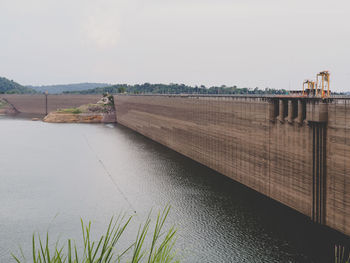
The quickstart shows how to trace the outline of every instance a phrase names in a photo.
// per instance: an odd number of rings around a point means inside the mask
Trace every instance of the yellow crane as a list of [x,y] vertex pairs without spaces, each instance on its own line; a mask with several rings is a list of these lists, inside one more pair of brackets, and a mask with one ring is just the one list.
[[329,71],[322,71],[316,75],[316,81],[309,80],[305,80],[303,83],[303,90],[302,95],[305,96],[319,96],[323,98],[327,98],[330,97],[330,92],[331,94],[330,87],[330,75]]
[[[316,97],[319,89],[321,90],[321,97],[324,98],[329,97],[330,95],[330,75],[329,71],[322,71],[316,75]],[[327,91],[327,93],[325,93],[325,88]]]
[[316,94],[315,87],[315,81],[307,80],[306,79],[303,83],[303,96],[308,95],[316,95],[315,92]]

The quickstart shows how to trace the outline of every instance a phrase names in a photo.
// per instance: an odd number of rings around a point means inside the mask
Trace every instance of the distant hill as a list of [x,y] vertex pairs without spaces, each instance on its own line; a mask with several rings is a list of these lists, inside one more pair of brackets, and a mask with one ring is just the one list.
[[6,78],[2,77],[0,77],[0,94],[29,94],[36,93],[36,91],[30,88],[20,85],[20,84]]
[[77,84],[73,84],[53,85],[33,86],[26,86],[29,88],[33,89],[38,92],[42,93],[43,92],[48,91],[49,94],[59,94],[65,92],[70,92],[86,90],[110,86],[110,84],[102,83],[79,83]]

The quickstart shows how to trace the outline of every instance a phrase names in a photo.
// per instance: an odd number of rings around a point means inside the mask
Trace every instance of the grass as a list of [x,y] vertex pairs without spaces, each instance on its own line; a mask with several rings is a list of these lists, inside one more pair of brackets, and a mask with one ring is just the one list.
[[350,263],[350,256],[349,252],[344,251],[347,250],[342,246],[335,246],[335,263]]
[[[151,218],[151,211],[145,222],[139,226],[138,232],[134,242],[120,251],[118,242],[125,232],[132,220],[133,216],[128,217],[120,216],[116,218],[112,217],[105,233],[101,235],[99,239],[93,241],[91,237],[91,222],[85,225],[81,218],[82,238],[82,243],[78,247],[76,242],[70,239],[66,240],[66,246],[61,246],[58,241],[50,247],[49,236],[47,232],[45,240],[41,239],[40,235],[33,234],[32,241],[32,263],[112,263],[116,262],[139,263],[179,263],[180,261],[174,247],[176,240],[176,230],[173,226],[164,232],[164,226],[170,210],[170,206],[166,206],[162,212],[158,212],[156,222],[153,230],[150,234]],[[342,246],[335,246],[334,255],[334,263],[350,263],[350,253]],[[20,256],[11,255],[16,263],[23,263],[28,262],[25,257],[22,250],[20,250]],[[145,241],[150,237],[150,242]]]
[[[151,211],[149,214],[146,221],[139,226],[138,233],[134,242],[126,248],[120,250],[118,242],[125,232],[132,220],[132,216],[127,218],[122,216],[115,218],[111,218],[105,234],[101,235],[99,239],[93,241],[91,237],[91,222],[85,224],[81,219],[82,235],[82,244],[78,247],[75,242],[70,239],[61,247],[58,241],[50,247],[49,236],[47,232],[45,240],[41,239],[40,235],[33,234],[32,243],[32,263],[103,263],[118,262],[139,263],[143,262],[152,263],[172,263],[179,262],[176,252],[174,251],[174,247],[176,236],[176,230],[174,226],[165,231],[163,231],[165,222],[170,210],[170,206],[167,206],[163,211],[158,213],[154,229],[150,233],[151,221]],[[17,263],[22,263],[27,262],[22,252],[20,256],[11,255]],[[149,237],[151,242],[147,242]]]
[[68,108],[66,109],[62,109],[57,112],[62,113],[66,113],[79,114],[83,112],[78,108]]

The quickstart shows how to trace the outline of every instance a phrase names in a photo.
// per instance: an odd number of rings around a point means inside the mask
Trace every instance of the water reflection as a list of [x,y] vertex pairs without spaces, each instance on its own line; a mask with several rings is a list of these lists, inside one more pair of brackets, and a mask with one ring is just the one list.
[[10,249],[19,245],[30,244],[32,231],[49,229],[53,233],[58,233],[62,237],[71,237],[80,238],[79,218],[83,217],[93,220],[97,230],[102,230],[106,221],[116,212],[123,210],[131,214],[136,210],[136,221],[141,222],[151,208],[160,208],[169,203],[173,206],[168,224],[175,223],[179,229],[178,247],[184,252],[185,257],[184,262],[331,262],[334,243],[347,241],[344,237],[332,231],[314,225],[304,216],[245,187],[219,174],[124,127],[117,125],[50,124],[1,117],[0,124],[1,137],[0,170],[2,182],[0,186],[0,232],[2,237],[0,241],[0,262],[7,262]]

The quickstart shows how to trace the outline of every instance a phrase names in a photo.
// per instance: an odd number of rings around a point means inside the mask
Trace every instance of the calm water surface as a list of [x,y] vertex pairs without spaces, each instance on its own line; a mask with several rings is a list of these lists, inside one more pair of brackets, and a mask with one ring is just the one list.
[[334,243],[343,243],[347,241],[341,236],[327,229],[322,229],[311,224],[307,218],[221,175],[122,126],[114,125],[70,124],[51,124],[16,118],[0,117],[0,262],[13,262],[10,256],[20,245],[26,255],[30,254],[32,232],[44,233],[49,230],[54,240],[70,237],[80,241],[80,218],[92,221],[95,233],[103,232],[110,217],[123,211],[132,216],[136,210],[134,222],[135,229],[130,229],[124,242],[133,240],[138,224],[143,221],[151,208],[157,210],[168,204],[172,204],[172,210],[168,221],[169,225],[176,224],[179,235],[177,245],[183,257],[183,262],[331,262]]

